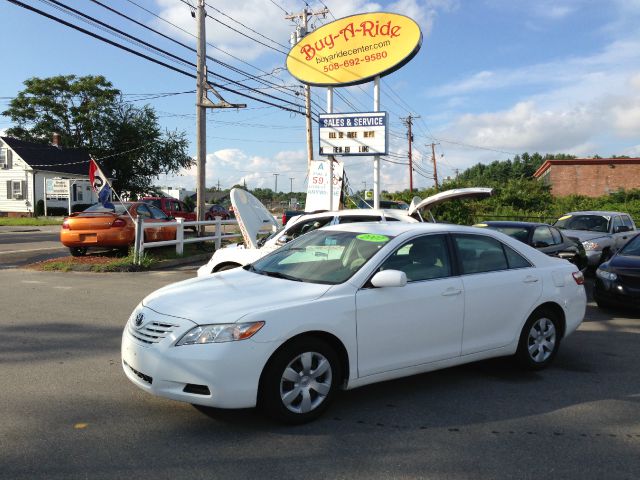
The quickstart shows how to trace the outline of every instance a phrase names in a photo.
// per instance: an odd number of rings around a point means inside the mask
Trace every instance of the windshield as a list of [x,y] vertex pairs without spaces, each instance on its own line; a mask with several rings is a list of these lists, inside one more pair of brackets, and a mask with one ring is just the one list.
[[347,280],[356,272],[385,245],[390,241],[392,237],[385,235],[357,232],[343,232],[316,230],[302,236],[267,256],[243,268],[255,273],[295,281],[328,284],[339,284]]
[[600,215],[565,215],[556,221],[554,225],[555,226],[561,229],[590,231],[601,232],[608,232],[609,222],[611,217]]
[[640,256],[640,235],[636,236],[630,241],[619,251],[618,255],[625,256]]

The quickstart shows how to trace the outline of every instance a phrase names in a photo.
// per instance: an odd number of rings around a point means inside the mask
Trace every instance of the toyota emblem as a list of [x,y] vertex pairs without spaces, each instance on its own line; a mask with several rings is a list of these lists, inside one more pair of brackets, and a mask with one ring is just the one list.
[[135,317],[135,325],[136,327],[140,327],[142,325],[144,318],[144,314],[142,313],[138,313]]

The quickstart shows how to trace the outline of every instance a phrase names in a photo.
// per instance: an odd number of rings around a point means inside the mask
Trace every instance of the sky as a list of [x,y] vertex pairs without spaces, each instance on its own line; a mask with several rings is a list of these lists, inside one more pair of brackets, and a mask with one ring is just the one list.
[[[268,93],[301,105],[300,83],[286,72],[285,62],[290,36],[296,25],[284,15],[302,10],[307,4],[316,11],[326,6],[331,14],[312,19],[315,28],[342,16],[384,10],[408,15],[420,24],[424,39],[419,53],[404,67],[382,79],[380,109],[390,114],[390,155],[382,164],[382,190],[395,191],[409,188],[408,139],[402,118],[415,115],[413,152],[418,171],[414,173],[414,188],[433,186],[432,146],[434,142],[439,179],[450,176],[475,164],[508,159],[524,152],[565,153],[583,157],[621,155],[640,157],[640,0],[401,0],[395,1],[209,0],[207,28],[208,54],[230,66],[282,86],[278,90],[264,89],[262,84],[243,82]],[[0,4],[4,37],[0,83],[0,112],[23,87],[24,79],[65,74],[106,76],[132,103],[154,106],[163,129],[185,131],[190,142],[189,153],[195,156],[195,80],[116,48],[4,0]],[[226,187],[245,182],[249,188],[274,188],[277,180],[279,191],[306,190],[306,143],[304,117],[221,91],[229,103],[247,103],[247,109],[220,109],[207,112],[207,187]],[[187,0],[101,0],[114,9],[188,46],[195,47],[195,23]],[[195,53],[101,7],[91,0],[56,0],[194,63]],[[335,97],[334,112],[371,111],[373,107],[373,84],[335,89],[343,99]],[[371,188],[373,179],[372,157],[347,157],[342,159],[352,190]],[[29,5],[133,48],[141,49],[60,10],[48,0],[21,0]],[[196,168],[173,175],[160,175],[156,184],[195,188]],[[211,62],[208,70],[234,80],[247,79],[243,74]],[[314,110],[326,109],[326,88],[313,87]],[[10,119],[0,115],[0,132],[11,126]],[[314,152],[318,150],[317,130],[314,126]],[[191,72],[193,68],[163,60]],[[186,92],[165,97],[160,94]]]

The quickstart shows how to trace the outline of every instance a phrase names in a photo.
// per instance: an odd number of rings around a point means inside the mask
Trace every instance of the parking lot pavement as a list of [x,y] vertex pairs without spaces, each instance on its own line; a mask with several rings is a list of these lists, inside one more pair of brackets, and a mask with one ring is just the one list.
[[289,428],[271,423],[254,410],[227,411],[202,409],[148,395],[131,385],[122,372],[119,353],[121,331],[130,312],[145,294],[165,284],[194,276],[192,270],[123,274],[58,273],[15,270],[5,270],[0,277],[3,313],[0,317],[0,379],[2,383],[0,433],[0,479],[104,479],[141,477],[162,479],[311,478],[379,479],[404,478],[454,479],[633,479],[640,478],[640,317],[630,312],[602,312],[590,304],[584,325],[564,342],[552,368],[538,373],[523,373],[503,358],[365,387],[340,394],[326,416],[311,424]]
[[59,240],[59,236],[60,226],[55,225],[53,226],[38,226],[34,227],[26,226],[0,226],[0,269],[20,267],[21,266],[51,258],[55,258],[68,255],[68,249],[62,246]]

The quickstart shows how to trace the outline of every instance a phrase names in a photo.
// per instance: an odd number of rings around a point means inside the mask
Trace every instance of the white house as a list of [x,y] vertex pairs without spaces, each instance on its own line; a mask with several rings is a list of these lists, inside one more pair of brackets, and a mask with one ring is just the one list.
[[42,144],[24,141],[9,137],[0,137],[0,216],[28,216],[32,215],[39,200],[45,200],[45,190],[47,210],[54,207],[71,208],[76,204],[93,204],[98,200],[90,185],[88,177],[90,156],[84,149],[72,149],[62,148],[59,144],[59,136],[54,134],[52,145]]

